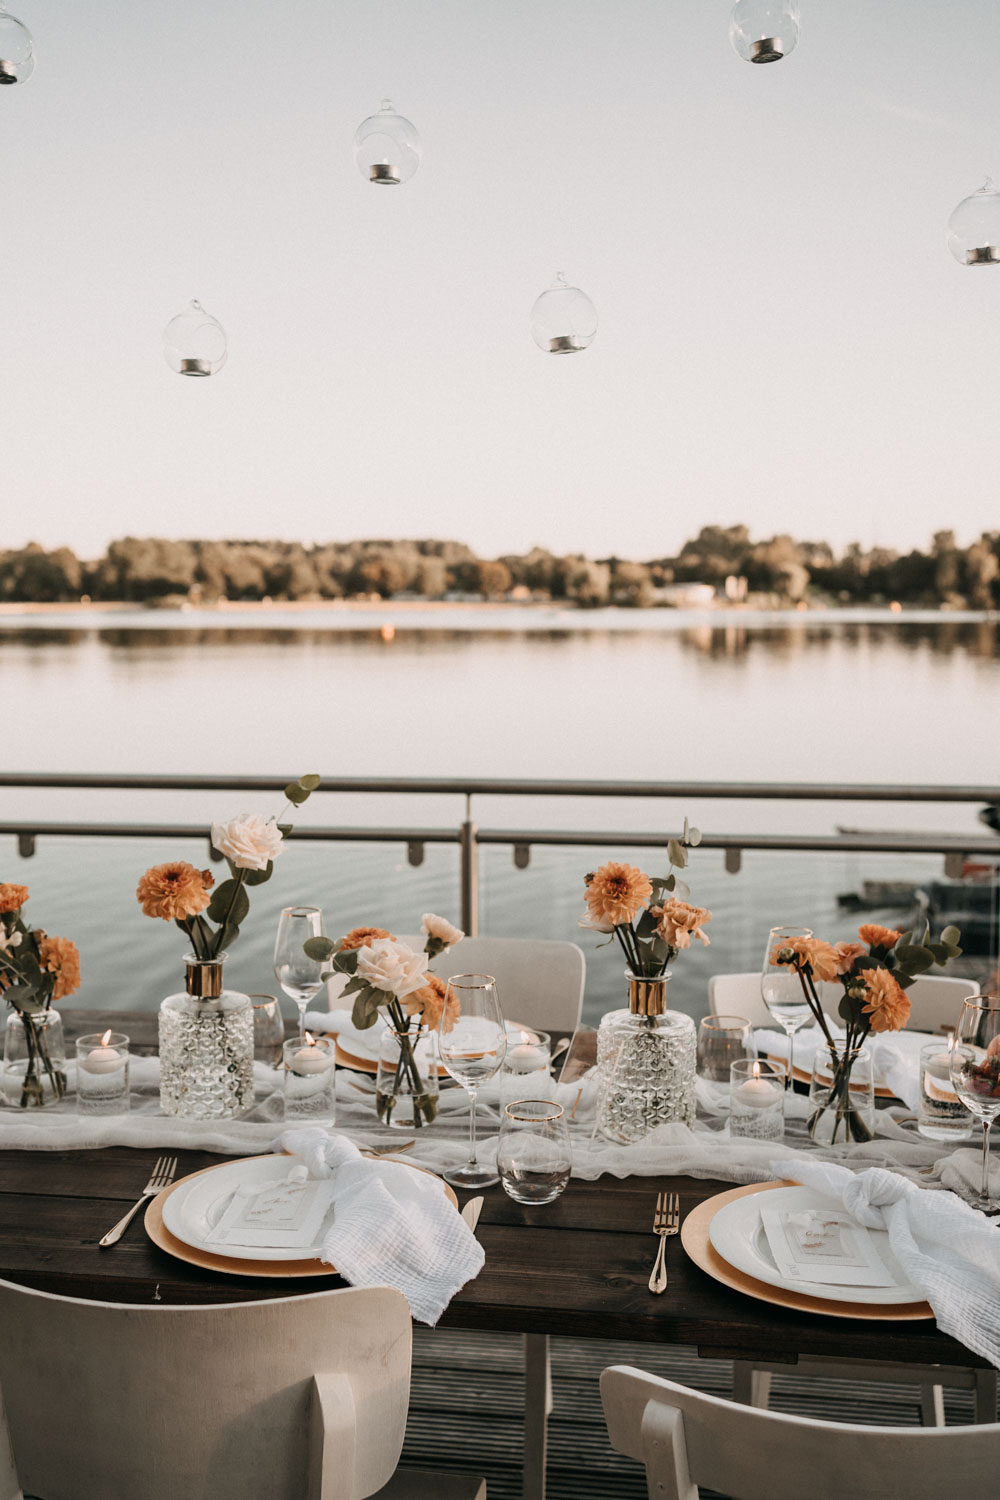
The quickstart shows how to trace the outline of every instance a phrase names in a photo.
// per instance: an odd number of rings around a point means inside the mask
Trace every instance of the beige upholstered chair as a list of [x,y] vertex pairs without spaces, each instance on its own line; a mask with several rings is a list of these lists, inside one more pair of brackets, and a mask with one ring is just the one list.
[[611,1367],[601,1374],[601,1394],[612,1447],[645,1465],[649,1496],[659,1500],[697,1500],[699,1485],[745,1500],[894,1500],[938,1500],[939,1495],[984,1496],[995,1493],[1000,1462],[1000,1425],[944,1428],[885,1428],[818,1421],[743,1407],[628,1367]]
[[[135,1306],[64,1297],[0,1282],[0,1500],[17,1500],[19,1489],[42,1500],[308,1500],[431,1500],[486,1500],[484,1481],[395,1469],[403,1443],[409,1395],[412,1328],[407,1300],[392,1288],[331,1290],[258,1302],[200,1306]],[[2,1414],[5,1406],[15,1473],[5,1467]]]

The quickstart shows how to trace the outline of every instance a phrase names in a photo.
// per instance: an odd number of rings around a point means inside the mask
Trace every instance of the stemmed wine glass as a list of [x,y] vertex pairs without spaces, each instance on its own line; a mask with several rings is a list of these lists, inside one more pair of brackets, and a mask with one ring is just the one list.
[[478,1163],[476,1141],[476,1098],[480,1085],[496,1074],[502,1066],[507,1050],[507,1037],[495,979],[484,974],[459,974],[449,978],[447,1001],[458,1000],[460,1012],[451,1030],[443,1030],[448,1020],[449,1004],[443,1005],[438,1034],[439,1058],[447,1073],[467,1090],[470,1101],[470,1157],[465,1165],[444,1172],[445,1179],[453,1185],[469,1189],[478,1189],[496,1184],[500,1178],[495,1168]]
[[813,930],[802,927],[772,927],[769,932],[761,971],[761,994],[769,1013],[782,1027],[788,1036],[789,1050],[786,1088],[794,1088],[793,1074],[794,1060],[794,1035],[813,1015],[805,995],[799,975],[793,965],[779,965],[772,960],[773,953],[790,939],[812,938]]
[[283,992],[296,1002],[299,1012],[299,1040],[305,1042],[305,1014],[309,1002],[322,988],[323,962],[309,958],[304,951],[304,945],[310,938],[322,936],[322,910],[317,907],[297,906],[283,909],[280,916],[273,959],[275,976]]
[[953,1086],[966,1108],[981,1119],[983,1127],[983,1159],[981,1192],[974,1206],[986,1213],[997,1213],[1000,1207],[992,1201],[989,1188],[989,1133],[992,1122],[1000,1113],[1000,997],[993,995],[978,995],[967,999],[964,1003],[951,1051],[950,1073]]

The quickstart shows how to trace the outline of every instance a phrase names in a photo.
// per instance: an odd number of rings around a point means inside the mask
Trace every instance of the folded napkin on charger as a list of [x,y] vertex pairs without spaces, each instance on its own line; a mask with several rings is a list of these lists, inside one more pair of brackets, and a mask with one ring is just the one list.
[[480,1272],[485,1260],[483,1249],[450,1201],[437,1179],[401,1165],[363,1159],[357,1147],[342,1135],[332,1135],[317,1126],[285,1131],[273,1149],[298,1155],[314,1177],[333,1178],[334,1222],[323,1242],[321,1258],[331,1263],[352,1286],[392,1285],[405,1294],[415,1319],[433,1326],[457,1291]]
[[858,1174],[832,1163],[774,1161],[774,1175],[790,1179],[836,1198],[855,1219],[868,1228],[888,1230],[890,1247],[911,1283],[923,1292],[934,1311],[939,1328],[1000,1369],[1000,1237],[994,1224],[951,1192],[925,1190],[895,1173],[874,1167]]

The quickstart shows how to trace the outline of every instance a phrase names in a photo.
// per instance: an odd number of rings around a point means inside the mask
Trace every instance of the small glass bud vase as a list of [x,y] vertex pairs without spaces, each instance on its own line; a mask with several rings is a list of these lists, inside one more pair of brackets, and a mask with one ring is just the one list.
[[6,1020],[2,1085],[2,1101],[5,1105],[22,1108],[41,1107],[58,1103],[66,1091],[66,1058],[62,1016],[52,1008],[33,1013],[13,1011]]
[[598,1129],[604,1137],[622,1145],[642,1140],[658,1124],[677,1122],[693,1127],[695,1110],[696,1030],[692,1018],[666,1009],[666,990],[670,972],[654,977],[639,977],[626,971],[629,987],[629,1008],[612,1011],[603,1016],[598,1034]]
[[383,1032],[380,1040],[376,1086],[376,1110],[381,1123],[391,1128],[412,1131],[429,1125],[437,1116],[439,1099],[438,1060],[433,1034],[422,1027],[402,1032],[389,1028]]
[[250,996],[223,988],[224,953],[211,960],[186,955],[186,990],[166,998],[160,1005],[159,1020],[160,1086],[161,1106],[165,1114],[199,1118],[235,1118],[245,1112],[253,1103],[254,1022]]

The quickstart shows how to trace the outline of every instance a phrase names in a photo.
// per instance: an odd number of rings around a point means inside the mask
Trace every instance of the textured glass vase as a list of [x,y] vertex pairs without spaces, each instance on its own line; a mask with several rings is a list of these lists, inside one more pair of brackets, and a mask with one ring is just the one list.
[[2,1103],[19,1108],[42,1107],[59,1102],[66,1092],[66,1061],[62,1017],[56,1010],[46,1009],[33,1014],[14,1011],[8,1016],[5,1030],[2,1087]]
[[168,997],[161,1003],[159,1017],[160,1084],[161,1107],[165,1114],[201,1118],[234,1118],[244,1113],[253,1103],[254,1028],[252,1003],[248,995],[223,989],[223,968],[225,953],[210,961],[186,956],[186,990]]
[[604,1137],[622,1145],[640,1140],[659,1124],[677,1122],[693,1127],[695,1112],[696,1030],[691,1017],[665,1009],[668,972],[655,978],[639,978],[627,972],[630,1007],[606,1013],[598,1031],[598,1128]]

